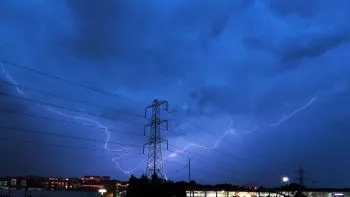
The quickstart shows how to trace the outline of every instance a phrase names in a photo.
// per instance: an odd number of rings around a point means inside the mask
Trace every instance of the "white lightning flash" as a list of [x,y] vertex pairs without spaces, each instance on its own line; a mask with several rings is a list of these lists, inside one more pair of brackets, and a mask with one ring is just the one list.
[[142,160],[139,164],[130,170],[126,170],[121,167],[119,162],[117,161],[119,160],[123,157],[130,155],[131,154],[126,153],[124,154],[122,154],[117,157],[112,158],[112,160],[116,165],[119,170],[126,174],[130,174],[134,172],[135,170],[139,168],[145,163],[146,159]]
[[17,91],[20,96],[24,96],[24,92],[23,91],[19,86],[18,84],[14,79],[6,70],[4,65],[2,64],[1,63],[2,71],[5,76],[9,81],[9,83],[13,84],[13,85]]
[[191,147],[197,147],[209,150],[211,149],[207,147],[196,143],[190,143],[188,144],[184,147],[184,148],[173,151],[172,153],[164,157],[165,158],[171,157],[171,158],[175,157],[179,154],[181,154],[186,151]]
[[227,117],[228,121],[229,121],[228,128],[220,137],[215,143],[212,148],[213,149],[217,148],[228,135],[236,135],[239,140],[240,140],[240,144],[242,144],[242,140],[239,134],[240,133],[251,133],[258,129],[258,127],[254,127],[253,129],[249,130],[237,130],[233,128],[232,129],[233,121],[231,117]]
[[192,147],[196,147],[208,150],[212,150],[217,148],[228,135],[236,135],[238,138],[240,142],[240,146],[242,144],[242,140],[240,136],[239,137],[239,133],[250,133],[255,131],[258,127],[256,127],[251,130],[237,130],[233,128],[232,129],[233,121],[231,117],[227,117],[229,124],[228,123],[228,128],[219,138],[214,144],[208,147],[197,143],[191,143],[187,144],[184,148],[180,149],[179,149],[168,155],[164,158],[172,157],[171,158],[175,157],[180,154],[181,154],[186,151]]
[[313,104],[316,99],[318,98],[316,93],[316,96],[312,97],[307,103],[299,108],[298,108],[290,113],[291,114],[286,114],[282,115],[282,116],[279,120],[274,123],[270,124],[269,127],[274,127],[278,126],[284,122],[288,120],[298,113],[306,109]]
[[[183,148],[175,151],[167,156],[168,157],[176,157],[177,155],[186,151],[190,148],[193,147],[198,147],[207,149],[212,150],[217,148],[228,135],[236,135],[240,141],[240,144],[242,144],[242,140],[240,136],[239,137],[239,133],[246,133],[248,134],[253,132],[257,130],[259,126],[255,126],[253,129],[245,131],[239,130],[232,128],[233,122],[232,117],[227,118],[229,122],[228,128],[218,139],[212,146],[208,147],[195,143],[191,143],[187,145]],[[314,103],[314,102],[318,97],[317,98],[318,93],[310,99],[306,104],[301,107],[296,109],[289,114],[285,114],[277,121],[275,123],[269,124],[269,127],[276,127],[288,120],[294,116],[298,113],[306,109]]]
[[104,145],[104,149],[109,152],[113,154],[113,156],[112,160],[115,164],[119,170],[126,174],[129,174],[133,172],[138,168],[139,168],[144,161],[139,164],[131,170],[127,170],[121,167],[119,160],[123,157],[128,156],[133,152],[130,148],[112,149],[109,148],[108,145],[110,141],[110,137],[111,135],[107,127],[103,125],[97,121],[93,119],[87,118],[85,117],[68,115],[60,111],[50,108],[46,108],[47,110],[64,117],[81,121],[87,122],[96,126],[101,129],[103,129],[106,135],[106,139]]

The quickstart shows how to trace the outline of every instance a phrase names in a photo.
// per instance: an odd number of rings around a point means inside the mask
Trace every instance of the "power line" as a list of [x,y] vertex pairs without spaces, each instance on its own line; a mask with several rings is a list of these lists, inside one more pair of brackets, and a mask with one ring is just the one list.
[[[192,122],[188,122],[189,124],[198,129],[215,137],[218,137],[217,134],[214,133],[206,129],[205,129],[202,127]],[[224,138],[221,140],[229,144],[230,144],[232,143]],[[184,115],[181,116],[184,117]]]
[[[195,141],[193,142],[203,147],[207,150],[209,151],[213,151],[218,152],[218,153],[227,155],[227,156],[236,158],[236,161],[242,162],[245,166],[245,167],[249,167],[247,163],[242,161],[242,159],[239,159],[237,156],[225,151],[221,151],[214,148],[211,148],[211,146],[203,143],[200,143]],[[197,154],[194,154],[194,153],[187,150],[183,150],[181,151],[186,152],[192,155],[197,155],[197,160],[203,158],[201,161],[209,164],[211,163],[207,161],[212,161],[208,158],[205,158]],[[210,134],[215,137],[219,137],[218,136],[211,132],[193,123],[190,123],[190,124],[199,129]],[[232,165],[228,163],[225,164],[219,166],[226,168],[226,165]],[[179,152],[176,151],[172,151],[175,153],[181,155]],[[174,146],[171,147],[173,147],[176,149],[182,150]],[[230,142],[223,139],[223,141],[230,143]],[[258,162],[261,163],[256,165],[260,165],[264,163]],[[281,166],[277,164],[276,164],[276,166]],[[183,136],[183,138],[184,138],[186,139],[187,138]],[[182,156],[185,156],[186,158],[186,154]],[[188,142],[192,142],[194,141],[190,141]],[[230,169],[228,170],[232,170],[234,169]],[[219,164],[217,163],[216,163],[214,164]],[[266,163],[263,164],[267,164],[268,163]],[[252,170],[251,167],[250,170]],[[170,144],[169,146],[171,146]],[[196,159],[195,157],[194,159]]]
[[[119,130],[108,128],[104,128],[87,124],[83,124],[75,122],[62,120],[48,117],[36,115],[31,113],[20,112],[4,109],[0,109],[0,112],[16,114],[16,115],[27,116],[25,117],[35,118],[57,122],[67,124],[72,124],[74,125],[86,127],[99,129],[103,130],[108,129],[108,131],[114,132],[117,133],[121,133],[131,135],[145,136],[142,134],[138,133],[128,132],[125,130]],[[135,130],[129,130],[132,131],[137,131]]]
[[41,71],[31,68],[17,64],[16,63],[1,59],[0,60],[0,61],[7,65],[13,66],[24,70],[44,76],[57,80],[73,85],[87,89],[91,90],[92,91],[107,95],[119,98],[130,102],[137,103],[141,105],[147,105],[143,103],[117,94],[100,89],[95,87],[89,86],[85,84],[78,82],[72,81],[58,76],[53,74]]
[[[211,134],[213,136],[217,137],[217,135],[205,129],[204,128],[197,125],[191,122],[188,124],[190,124],[195,127],[204,132]],[[226,140],[227,139],[223,138],[222,141],[226,141],[224,142],[231,144],[231,142]]]
[[[236,160],[237,161],[242,162],[242,164],[247,165],[245,166],[249,165],[245,162],[244,161],[243,163],[243,159],[229,152],[224,151],[213,148],[209,145],[204,143],[199,142],[195,140],[192,139],[194,138],[190,138],[187,136],[181,136],[185,139],[187,139],[188,138],[193,140],[188,140],[189,142],[193,142],[199,145],[204,147],[207,151],[211,151],[216,152],[222,154],[224,154],[230,157],[234,157]],[[262,163],[263,162],[258,162],[259,164],[257,165],[261,165]],[[277,164],[276,164],[276,166],[281,166]],[[265,164],[267,164],[266,162]],[[269,166],[271,166],[270,164]]]
[[[70,101],[72,102],[79,103],[91,106],[102,109],[107,110],[113,111],[137,117],[143,117],[144,116],[120,110],[116,109],[113,109],[100,105],[76,99],[70,98],[55,94],[49,92],[36,89],[21,85],[20,86],[21,89],[25,89],[31,92],[35,92],[38,93],[52,97],[58,98],[64,100]],[[17,87],[16,85],[5,81],[1,81],[0,83],[5,83],[3,84],[9,85],[13,87]]]
[[[89,138],[78,137],[69,135],[59,134],[51,133],[37,130],[31,129],[19,128],[7,126],[1,125],[0,126],[1,129],[16,131],[24,133],[31,133],[35,134],[52,136],[56,137],[73,139],[87,141],[103,143],[106,143],[106,141],[93,139]],[[108,144],[112,144],[125,146],[138,147],[143,147],[143,146],[128,144],[124,143],[114,142],[109,141]],[[4,130],[0,130],[0,132],[2,131]]]
[[[37,145],[54,147],[70,149],[86,150],[91,151],[107,151],[109,150],[99,149],[94,149],[85,147],[73,146],[62,145],[47,143],[43,143],[25,140],[25,141],[14,140],[10,140],[13,142],[16,142],[32,144]],[[13,127],[0,126],[0,128],[20,131],[33,133],[37,134],[50,135],[56,137],[70,138],[73,139],[91,141],[98,142],[102,142],[104,141],[100,141],[86,138],[80,138],[72,136],[49,133],[38,131],[26,129],[13,128]],[[219,176],[223,176],[220,174],[211,172],[200,169],[194,168],[196,170],[204,172],[208,174],[213,174]],[[121,145],[139,147],[143,147],[141,146],[134,145],[128,144],[124,144],[113,142],[108,142],[112,144],[117,144]],[[165,160],[165,161],[179,165],[183,165],[176,162],[168,160]],[[11,141],[7,138],[0,138],[1,141]],[[225,176],[225,177],[234,180],[238,180],[234,178],[232,178],[234,177]],[[143,154],[141,153],[132,153],[128,152],[128,153],[133,154]]]
[[[0,126],[0,128],[5,129],[14,130],[16,131],[36,134],[43,135],[47,135],[56,137],[67,138],[79,140],[89,141],[98,142],[104,142],[104,141],[92,139],[86,138],[77,137],[68,135],[57,134],[45,132],[34,130],[18,128],[11,127],[5,126]],[[133,145],[129,144],[125,144],[114,142],[108,142],[111,144],[125,145],[126,146],[143,147],[141,146]],[[71,146],[64,146],[60,145],[60,147],[68,148]],[[204,160],[199,160],[202,161],[206,161]],[[27,143],[31,143],[33,142],[29,142]],[[46,145],[48,145],[47,143]]]
[[[232,157],[236,159],[236,161],[238,161],[242,163],[247,167],[248,164],[247,163],[242,161],[242,159],[238,157],[239,156],[233,154],[229,152],[223,151],[221,151],[217,149],[210,147],[210,145],[203,143],[197,142],[199,141],[195,141],[191,140],[193,141],[187,140],[190,142],[194,142],[194,143],[199,145],[203,147],[204,148],[206,149],[204,150],[216,152],[220,154],[224,154],[228,156],[228,157]],[[187,150],[184,150],[184,151],[192,154],[194,154]],[[183,136],[184,139],[187,139],[185,138],[187,137]],[[188,136],[187,138],[189,138]]]
[[[197,144],[204,147],[206,149],[210,151],[214,151],[222,154],[223,153],[231,157],[235,157],[238,161],[242,162],[242,160],[238,158],[238,156],[225,151],[225,152],[217,150],[217,149],[211,147],[210,145],[194,141],[193,141],[193,137],[192,140],[188,140],[189,142],[193,142]],[[202,127],[198,126],[198,125],[191,122],[189,122],[189,124],[204,132],[205,132],[215,137],[217,137],[221,138],[221,136],[218,136],[212,132],[211,132],[207,130]],[[224,141],[228,143],[232,143],[223,138],[222,141]],[[276,166],[280,166],[282,164],[275,163]],[[186,137],[189,138],[188,136],[181,136],[186,139]],[[247,163],[244,164],[247,165]]]
[[[109,151],[105,149],[89,148],[90,147],[72,146],[64,145],[48,143],[44,143],[32,141],[26,140],[13,140],[6,138],[0,138],[0,141],[10,142],[13,143],[17,143],[30,144],[44,146],[55,147],[59,148],[74,149],[80,150],[93,151],[107,152]],[[127,152],[125,153],[136,154],[142,154],[141,152],[137,153],[138,152]],[[123,151],[119,151],[122,153],[123,153]]]
[[[210,174],[220,177],[229,179],[235,181],[239,181],[239,180],[235,178],[230,176],[224,175],[217,173],[201,169],[197,168],[193,168],[193,166],[191,166],[191,170],[195,170],[200,171],[206,174]],[[175,164],[175,165],[184,166],[189,165],[187,164],[183,164],[176,162],[168,160],[164,160],[164,161]]]
[[[209,158],[201,156],[192,152],[190,152],[186,150],[185,152],[187,152],[194,156],[197,156],[195,157],[190,157],[194,160],[196,160],[202,163],[206,163],[210,165],[211,166],[216,166],[220,168],[225,168],[227,170],[232,171],[236,171],[236,169],[229,168],[227,167],[232,164],[227,163],[223,163],[211,162],[213,161]],[[185,157],[185,158],[189,158],[189,157],[183,154],[179,153],[178,152],[169,150],[169,152],[172,152]],[[174,146],[168,145],[170,146],[175,148]]]
[[175,171],[177,173],[183,170],[184,168],[185,170],[188,166],[189,165],[185,165],[185,166]]
[[[0,138],[0,141],[2,141],[14,143],[19,143],[36,145],[41,146],[53,147],[65,149],[73,149],[87,151],[94,151],[105,152],[109,150],[102,149],[98,149],[86,147],[76,146],[71,146],[56,144],[48,143],[44,143],[26,140],[11,140],[7,138]],[[216,176],[223,177],[221,174],[205,171],[206,170],[202,170],[194,169],[196,170],[211,174],[215,174]],[[168,160],[164,160],[164,161],[178,165],[182,166],[184,165],[173,161]],[[142,153],[140,152],[126,152],[130,154],[135,154],[142,155]],[[228,178],[227,176],[226,178]],[[231,176],[230,178],[232,178]]]
[[[99,142],[103,142],[105,141],[101,141],[87,138],[83,138],[66,135],[56,134],[39,131],[34,130],[17,128],[4,126],[0,126],[0,128],[4,129],[17,130],[15,131],[28,132],[43,135],[48,135],[56,137],[70,138],[72,139],[88,141]],[[11,139],[12,142],[16,142],[32,144],[36,145],[47,146],[62,148],[73,149],[83,150],[94,151],[107,151],[109,150],[99,149],[94,149],[85,147],[73,146],[62,145],[47,143],[43,143],[25,140],[26,141],[12,140]],[[213,174],[219,176],[223,176],[220,174],[211,172],[196,168],[193,168],[196,170],[201,171],[208,174]],[[142,147],[142,146],[127,144],[118,143],[114,142],[108,142],[111,144],[117,144],[121,145],[138,147]],[[179,165],[183,165],[169,160],[165,160],[165,161]],[[1,141],[11,141],[9,139],[5,138],[0,138]],[[225,176],[225,177],[234,180],[238,180],[234,178],[232,178],[234,177]],[[141,153],[132,153],[128,152],[128,153],[133,154],[143,154]]]
[[[230,152],[222,151],[218,150],[214,148],[210,145],[196,141],[193,141],[193,137],[192,140],[188,140],[186,141],[193,142],[206,149],[208,151],[212,151],[227,155],[229,157],[233,157],[238,161],[244,164],[246,168],[248,165],[247,163],[242,161],[243,160],[237,157],[239,156],[231,154]],[[198,157],[203,158],[205,159],[201,161],[209,164],[210,159],[208,158],[203,157],[188,150],[183,150],[182,148],[182,152],[186,152],[192,155],[196,155]],[[213,133],[208,131],[201,127],[193,123],[189,123],[192,125],[201,130],[210,134],[215,137],[219,137]],[[176,151],[172,151],[176,154],[178,154],[186,157],[186,155],[182,155],[182,154]],[[225,168],[226,167],[225,165],[232,165],[228,163],[225,163],[224,165],[220,165]],[[171,145],[168,145],[176,149],[181,150],[181,149]],[[187,136],[182,136],[185,139],[190,137]],[[262,164],[260,161],[259,163],[261,163],[256,165],[260,165]],[[268,163],[263,163],[265,164],[267,164]],[[226,142],[228,142],[227,140]],[[279,166],[278,164],[277,166]],[[232,170],[231,168],[230,170]]]
[[72,111],[89,115],[106,119],[123,122],[131,124],[139,124],[141,123],[132,122],[117,118],[112,118],[108,116],[102,115],[101,115],[94,113],[84,111],[68,107],[59,105],[46,102],[35,99],[29,98],[25,98],[11,94],[2,92],[1,91],[0,96],[7,96],[18,99],[26,101],[31,102],[48,106],[59,108],[66,110]]
[[[191,157],[191,159],[196,160],[202,163],[206,163],[211,166],[215,166],[219,168],[223,168],[227,170],[235,172],[239,172],[241,175],[243,171],[227,167],[233,164],[221,161],[220,163],[212,161],[212,159],[207,157],[203,157],[203,156],[192,152],[187,150],[183,150],[181,151],[186,152],[195,157]],[[186,155],[178,152],[178,151],[169,150],[169,152],[171,152],[177,154],[186,158],[188,158],[190,157]],[[256,173],[260,173],[260,171],[256,171],[251,168],[249,168],[250,171],[256,174]],[[180,149],[179,148],[169,144],[169,147],[172,147],[176,149]],[[245,167],[249,167],[246,163]],[[239,161],[243,162],[241,160],[237,160],[235,161]]]

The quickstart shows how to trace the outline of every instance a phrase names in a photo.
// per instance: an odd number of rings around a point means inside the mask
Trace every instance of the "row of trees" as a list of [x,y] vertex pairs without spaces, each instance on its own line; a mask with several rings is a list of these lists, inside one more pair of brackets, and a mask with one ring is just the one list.
[[[129,186],[126,193],[127,197],[186,197],[186,190],[203,190],[201,189],[210,190],[214,190],[218,191],[223,190],[232,190],[251,191],[256,190],[263,191],[267,189],[261,187],[255,188],[242,187],[229,184],[209,185],[198,185],[195,181],[187,182],[174,182],[161,179],[156,176],[152,176],[150,180],[144,175],[139,178],[132,176],[129,181]],[[302,186],[295,184],[291,184],[280,188],[273,188],[277,191],[280,190],[299,191],[304,190]],[[301,192],[296,192],[294,196],[297,197],[305,197]]]
[[[129,186],[127,190],[127,197],[174,197],[172,196],[181,197],[185,197],[186,195],[186,189],[191,184],[184,182],[174,182],[161,179],[156,176],[153,176],[152,179],[149,179],[144,175],[139,178],[132,176],[131,177],[129,181]],[[196,184],[193,181],[192,184]]]

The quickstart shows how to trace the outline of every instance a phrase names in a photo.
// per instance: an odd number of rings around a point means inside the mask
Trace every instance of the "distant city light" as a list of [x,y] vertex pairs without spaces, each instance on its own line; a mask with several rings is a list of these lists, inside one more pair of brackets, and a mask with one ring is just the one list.
[[107,190],[103,188],[99,189],[98,192],[102,195],[107,192]]
[[289,177],[283,177],[282,180],[282,182],[287,183],[285,182],[289,182]]
[[334,196],[343,196],[345,194],[341,193],[335,193]]

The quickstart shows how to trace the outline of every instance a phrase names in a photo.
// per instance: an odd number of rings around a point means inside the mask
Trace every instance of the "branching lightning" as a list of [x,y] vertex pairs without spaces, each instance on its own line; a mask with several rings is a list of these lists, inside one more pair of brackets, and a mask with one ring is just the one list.
[[104,145],[104,149],[109,152],[113,154],[113,156],[112,160],[115,164],[119,170],[126,174],[129,174],[133,172],[138,168],[142,165],[141,164],[146,160],[143,161],[134,168],[130,170],[123,169],[120,164],[119,161],[122,157],[128,156],[132,153],[132,149],[128,148],[114,149],[110,149],[108,146],[110,139],[111,134],[106,126],[103,125],[97,121],[93,119],[88,118],[79,116],[74,116],[68,115],[60,111],[50,108],[46,108],[47,110],[64,117],[67,118],[73,119],[90,123],[95,125],[99,128],[104,130],[106,135],[106,139]]
[[99,128],[104,130],[106,134],[106,140],[104,144],[104,148],[109,151],[112,151],[113,153],[113,150],[110,150],[108,147],[108,143],[110,139],[110,132],[109,132],[107,127],[99,123],[98,121],[91,119],[85,117],[75,116],[68,115],[60,111],[47,107],[47,110],[64,117],[67,118],[78,120],[86,122],[88,122],[95,125]]
[[270,124],[269,127],[274,127],[278,126],[284,122],[287,121],[295,115],[300,112],[306,109],[313,104],[316,99],[318,98],[316,93],[316,95],[311,98],[307,103],[299,108],[296,109],[289,114],[286,114],[282,115],[282,116],[279,120],[274,123]]
[[171,158],[175,157],[179,154],[181,154],[186,151],[191,147],[197,147],[210,150],[211,149],[207,147],[196,143],[190,143],[188,144],[184,147],[185,148],[174,150],[176,151],[172,151],[172,153],[164,157],[165,158],[171,157]]
[[[112,161],[120,171],[126,174],[128,174],[132,173],[142,165],[145,161],[145,159],[142,161],[135,167],[129,170],[122,168],[119,161],[122,158],[128,156],[132,154],[132,149],[129,148],[111,149],[108,146],[110,139],[111,134],[109,131],[108,127],[107,127],[103,125],[99,122],[93,119],[88,118],[80,116],[75,116],[66,114],[61,111],[56,110],[48,107],[43,108],[52,113],[62,116],[66,118],[72,119],[95,125],[98,128],[104,130],[106,137],[104,145],[104,149],[113,155]],[[3,64],[0,66],[2,67],[2,71],[6,78],[16,89],[17,93],[21,96],[25,96],[24,92],[20,87],[16,81],[14,79],[6,70]]]
[[205,146],[198,143],[194,143],[192,142],[186,145],[184,148],[180,149],[179,149],[168,155],[165,157],[174,157],[185,152],[192,147],[196,147],[208,150],[213,150],[217,148],[228,135],[236,135],[240,141],[240,145],[242,144],[242,140],[240,136],[239,137],[239,133],[250,133],[255,131],[258,127],[256,127],[251,130],[245,131],[241,130],[237,130],[233,128],[232,129],[233,121],[231,117],[227,117],[228,122],[228,127],[225,131],[214,144],[208,147],[209,146]]
[[119,170],[126,174],[130,174],[134,172],[135,170],[139,168],[145,163],[146,159],[143,159],[140,163],[130,170],[121,169],[123,168],[121,167],[119,162],[117,161],[124,157],[130,155],[130,153],[125,153],[123,154],[122,154],[117,157],[112,158],[112,160],[116,165]]
[[215,143],[212,148],[213,149],[217,148],[220,145],[227,135],[235,135],[240,139],[240,143],[242,144],[242,140],[240,136],[239,137],[239,133],[251,133],[255,131],[259,127],[254,127],[253,129],[249,130],[237,130],[233,128],[232,129],[233,121],[231,117],[227,117],[229,124],[228,123],[228,128],[220,137]]
[[6,77],[9,81],[9,83],[12,83],[14,87],[15,87],[17,91],[20,96],[24,96],[24,92],[23,91],[19,86],[18,84],[14,79],[6,70],[4,65],[2,63],[1,65],[3,74],[5,75],[5,79]]
[[[227,118],[229,122],[227,130],[223,133],[213,145],[209,147],[201,145],[201,144],[191,142],[184,147],[185,148],[179,149],[168,155],[165,157],[176,157],[177,155],[182,153],[186,151],[192,147],[197,147],[205,149],[210,150],[216,149],[228,135],[236,135],[240,141],[240,144],[242,144],[242,140],[239,134],[240,133],[244,133],[248,134],[258,130],[259,126],[255,126],[253,129],[246,131],[242,131],[232,128],[233,122],[232,118],[230,117]],[[300,112],[307,109],[310,106],[317,100],[318,96],[318,91],[306,104],[294,110],[290,113],[289,114],[285,114],[279,119],[275,122],[268,125],[270,127],[276,127],[285,122]]]

